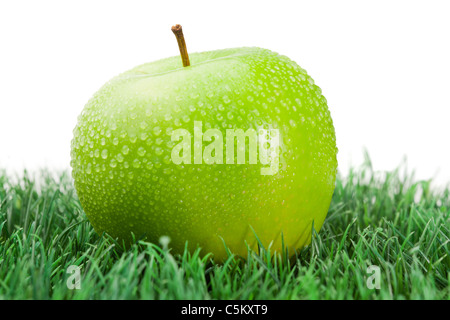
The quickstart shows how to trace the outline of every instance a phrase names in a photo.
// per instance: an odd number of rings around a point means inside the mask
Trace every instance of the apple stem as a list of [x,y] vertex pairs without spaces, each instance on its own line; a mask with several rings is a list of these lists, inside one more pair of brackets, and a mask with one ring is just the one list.
[[177,25],[171,27],[172,32],[175,34],[179,48],[181,57],[182,59],[183,67],[184,67],[190,66],[190,63],[188,54],[184,37],[181,25],[177,24]]

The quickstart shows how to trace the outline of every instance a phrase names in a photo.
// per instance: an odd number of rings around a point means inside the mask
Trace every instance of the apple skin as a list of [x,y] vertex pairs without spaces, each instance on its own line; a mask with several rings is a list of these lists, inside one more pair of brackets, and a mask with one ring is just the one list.
[[[88,102],[78,119],[71,145],[71,163],[74,182],[81,204],[97,233],[105,232],[127,243],[132,239],[131,232],[137,237],[145,235],[149,241],[157,243],[160,236],[169,236],[171,249],[176,253],[183,252],[187,240],[190,251],[200,245],[203,254],[211,252],[218,261],[226,257],[224,242],[233,253],[246,257],[247,247],[256,248],[255,232],[265,246],[271,245],[272,250],[281,250],[282,238],[291,253],[309,243],[313,220],[315,229],[319,231],[325,219],[334,189],[337,168],[335,131],[326,101],[320,89],[301,67],[286,57],[265,49],[254,48],[237,48],[190,54],[191,67],[182,67],[179,55],[141,65],[110,80]],[[204,130],[209,128],[228,129],[255,129],[268,125],[279,130],[281,153],[278,173],[272,175],[260,175],[261,164],[174,164],[171,160],[171,151],[176,142],[170,141],[173,130],[183,128],[193,132],[194,121],[202,121]]]

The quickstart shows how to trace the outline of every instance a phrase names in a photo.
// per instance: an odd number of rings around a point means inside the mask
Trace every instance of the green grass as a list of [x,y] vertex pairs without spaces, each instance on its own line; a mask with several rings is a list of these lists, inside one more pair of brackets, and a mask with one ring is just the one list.
[[[319,234],[314,235],[310,246],[294,254],[284,252],[275,254],[268,248],[260,248],[259,253],[249,252],[246,261],[232,255],[224,264],[214,264],[208,256],[201,258],[198,251],[192,254],[186,252],[181,256],[172,256],[166,245],[160,246],[142,241],[126,250],[106,235],[98,236],[88,221],[78,200],[69,175],[65,172],[55,179],[50,173],[42,172],[37,179],[26,173],[19,177],[10,177],[4,172],[0,174],[0,299],[446,299],[450,298],[450,272],[449,239],[450,201],[448,188],[438,192],[430,189],[430,181],[415,182],[403,166],[394,172],[384,173],[373,172],[369,159],[364,165],[338,178],[335,192],[325,224]],[[81,266],[81,290],[71,290],[66,287],[69,265]],[[369,265],[379,266],[381,273],[380,290],[367,288],[366,282],[371,273],[366,273]]]

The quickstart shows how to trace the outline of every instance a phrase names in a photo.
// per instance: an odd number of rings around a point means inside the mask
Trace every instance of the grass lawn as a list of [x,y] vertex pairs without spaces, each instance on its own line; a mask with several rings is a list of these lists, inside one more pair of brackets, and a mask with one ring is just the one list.
[[[197,252],[190,254],[186,252],[181,256],[173,256],[167,248],[143,241],[126,250],[106,235],[98,236],[88,221],[78,200],[68,173],[62,173],[56,179],[44,171],[35,178],[26,173],[19,177],[11,177],[0,171],[0,299],[446,299],[450,299],[450,204],[449,189],[440,192],[430,189],[430,181],[415,182],[403,166],[394,172],[384,173],[373,172],[368,159],[364,165],[338,178],[334,195],[327,218],[321,231],[313,237],[311,245],[303,249],[290,258],[285,252],[274,254],[267,248],[260,248],[259,253],[249,252],[246,262],[237,257],[230,257],[224,264],[214,264],[208,257],[200,258]],[[66,271],[71,264],[81,267],[81,290],[69,290],[66,283],[71,274]],[[380,289],[367,287],[367,282],[374,273],[366,270],[370,266],[380,267]]]

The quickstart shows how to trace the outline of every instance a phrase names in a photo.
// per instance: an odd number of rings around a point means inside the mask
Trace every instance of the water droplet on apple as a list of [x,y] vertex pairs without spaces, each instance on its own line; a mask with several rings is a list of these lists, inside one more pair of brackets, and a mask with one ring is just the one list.
[[140,127],[143,131],[144,130],[148,127],[148,123],[146,121],[142,121],[140,125]]
[[159,136],[162,130],[161,129],[159,126],[157,126],[153,128],[153,133],[157,136]]
[[141,147],[139,147],[138,151],[138,155],[142,157],[144,156],[146,152],[145,148]]
[[110,164],[111,167],[114,168],[117,166],[117,161],[115,159],[111,159]]
[[134,159],[133,163],[133,167],[136,168],[140,168],[141,164],[141,163],[138,159]]
[[159,147],[158,146],[155,150],[155,154],[159,156],[163,154],[163,149]]
[[140,135],[140,139],[143,141],[144,141],[148,138],[148,134],[146,132],[142,132]]

